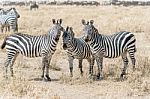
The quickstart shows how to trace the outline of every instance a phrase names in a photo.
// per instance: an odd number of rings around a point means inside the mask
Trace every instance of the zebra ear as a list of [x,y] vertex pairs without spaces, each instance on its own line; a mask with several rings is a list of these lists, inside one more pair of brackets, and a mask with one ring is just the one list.
[[60,19],[60,24],[62,24],[62,19]]
[[87,23],[88,26],[89,22],[89,20]]
[[52,19],[53,24],[57,23],[56,22],[55,19]]
[[70,31],[73,32],[73,28],[71,27],[70,26]]
[[59,22],[59,20],[57,20],[56,24],[60,23]]
[[67,25],[66,31],[68,31],[69,27]]
[[94,21],[95,20],[90,20],[90,24],[93,25]]
[[72,27],[68,28],[70,29],[70,32],[72,36],[73,38],[74,36],[73,28]]
[[85,21],[86,20],[82,19],[82,24],[85,25]]

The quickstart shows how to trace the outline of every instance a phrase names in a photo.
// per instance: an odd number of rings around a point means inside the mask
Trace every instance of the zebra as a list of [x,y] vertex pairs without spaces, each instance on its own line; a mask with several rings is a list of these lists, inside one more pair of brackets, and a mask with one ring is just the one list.
[[[6,15],[7,14],[5,10],[2,8],[0,8],[0,17],[2,15]],[[6,27],[5,32],[7,31],[7,28],[9,29],[9,27],[7,27]]]
[[1,31],[3,34],[3,30],[5,26],[7,28],[8,26],[8,31],[10,31],[10,26],[11,28],[14,32],[17,31],[18,31],[18,22],[17,24],[18,19],[16,18],[20,18],[20,16],[16,10],[15,8],[10,8],[9,10],[5,11],[5,13],[1,15],[0,14],[0,19]]
[[84,35],[84,40],[90,44],[91,49],[92,53],[95,58],[97,62],[98,68],[98,72],[97,79],[102,79],[103,57],[108,58],[116,58],[120,56],[122,56],[122,61],[123,59],[124,66],[121,73],[120,78],[123,79],[123,77],[126,73],[126,71],[128,63],[127,52],[128,52],[132,62],[133,67],[133,71],[135,71],[135,61],[136,44],[135,45],[136,41],[134,34],[130,32],[124,31],[119,32],[115,34],[107,36],[105,35],[99,34],[98,30],[95,28],[93,24],[94,22],[93,20],[89,20],[91,21],[86,23],[85,20],[82,20],[82,23],[84,27],[83,29]]
[[[61,36],[61,31],[63,31],[64,30],[62,26],[61,27],[62,21],[62,19],[57,20],[57,23],[54,18],[53,20],[52,18],[53,25],[54,25],[47,34],[38,36],[34,36],[26,34],[18,33],[11,34],[10,36],[6,37],[1,47],[2,50],[6,45],[7,58],[5,63],[6,71],[6,78],[8,78],[7,76],[8,66],[10,66],[11,77],[13,77],[13,65],[19,53],[20,53],[25,56],[28,57],[32,58],[37,57],[42,57],[42,76],[41,76],[43,80],[50,81],[51,81],[50,77],[49,76],[49,67],[50,61],[52,57],[52,56],[56,50],[56,47],[59,40],[60,34]],[[47,73],[44,73],[45,72]]]
[[82,64],[83,59],[87,59],[87,60],[89,63],[89,73],[92,77],[93,72],[94,58],[92,57],[92,53],[91,53],[89,44],[86,43],[83,38],[75,38],[74,35],[73,29],[72,27],[68,27],[68,25],[65,32],[64,30],[63,37],[63,49],[66,50],[67,50],[67,54],[69,63],[70,72],[70,76],[73,77],[73,61],[74,59],[78,59],[79,63],[79,67],[80,69],[81,75],[83,75]]
[[6,14],[6,11],[2,8],[0,8],[0,15]]
[[30,5],[30,9],[31,11],[34,7],[34,9],[38,9],[40,7],[35,3],[34,3]]

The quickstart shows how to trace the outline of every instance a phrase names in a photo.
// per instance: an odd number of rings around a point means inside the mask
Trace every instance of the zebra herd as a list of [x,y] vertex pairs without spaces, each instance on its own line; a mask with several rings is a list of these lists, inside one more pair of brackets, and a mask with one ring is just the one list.
[[[83,75],[82,64],[83,59],[87,59],[89,63],[89,73],[92,77],[93,75],[93,69],[94,61],[96,61],[97,65],[97,79],[102,79],[103,77],[102,73],[103,65],[103,58],[116,58],[120,56],[121,56],[123,61],[124,65],[122,72],[120,75],[120,77],[122,80],[125,74],[126,74],[126,70],[128,65],[128,61],[127,54],[128,52],[132,61],[133,69],[134,71],[135,69],[135,64],[136,40],[134,34],[130,32],[125,31],[121,31],[112,35],[107,36],[105,35],[100,34],[94,25],[94,21],[92,20],[88,21],[82,20],[81,22],[83,25],[83,37],[79,38],[76,38],[72,27],[67,26],[66,29],[62,26],[62,19],[57,19],[59,20],[52,19],[53,27],[49,30],[48,34],[36,36],[20,33],[14,33],[10,35],[5,38],[1,47],[3,50],[6,46],[7,58],[5,63],[6,73],[5,77],[8,78],[8,67],[10,67],[10,73],[13,78],[13,65],[19,53],[27,57],[42,57],[42,76],[41,74],[42,79],[46,81],[50,81],[51,79],[49,76],[49,67],[51,59],[53,55],[56,50],[56,47],[61,35],[61,32],[63,32],[62,38],[63,40],[63,49],[67,51],[70,73],[71,78],[73,75],[73,60],[78,58],[79,62],[79,66],[81,74],[82,75]],[[11,16],[12,15],[7,13],[13,12],[12,16],[15,17],[12,21],[8,21],[9,17],[6,17],[7,21],[6,19],[5,26],[9,25],[13,29],[14,26],[16,30],[17,22],[17,20],[20,16],[15,9],[16,8],[12,8],[11,10],[7,12],[6,16],[10,15]],[[3,21],[0,21],[2,26]],[[0,19],[4,21],[5,18],[4,19]]]

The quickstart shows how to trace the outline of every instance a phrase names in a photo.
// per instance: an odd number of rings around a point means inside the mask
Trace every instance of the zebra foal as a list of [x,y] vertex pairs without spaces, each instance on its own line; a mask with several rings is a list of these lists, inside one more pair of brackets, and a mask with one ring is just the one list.
[[10,66],[11,76],[13,76],[13,65],[19,53],[27,57],[42,57],[42,78],[49,81],[51,80],[49,76],[49,66],[52,56],[56,50],[56,47],[59,40],[60,34],[61,36],[61,31],[63,31],[63,27],[61,26],[62,20],[57,20],[57,23],[53,18],[53,26],[48,33],[48,34],[38,36],[34,36],[25,34],[17,33],[9,35],[11,36],[6,37],[1,47],[2,50],[6,45],[7,58],[5,63],[6,71],[6,78],[7,76],[7,70],[8,66]]
[[98,73],[97,78],[100,79],[102,71],[103,65],[103,57],[108,58],[116,58],[120,56],[122,56],[122,59],[124,63],[124,66],[121,74],[120,77],[123,78],[123,77],[126,73],[126,71],[128,63],[127,52],[128,52],[132,62],[133,68],[134,71],[135,69],[135,60],[136,44],[135,46],[136,40],[134,34],[130,32],[122,31],[112,35],[108,36],[100,34],[99,33],[97,29],[95,28],[93,24],[94,22],[93,20],[89,20],[91,21],[86,23],[85,20],[82,20],[82,23],[84,27],[83,32],[84,30],[84,40],[89,43],[90,47],[91,47],[92,53],[96,59],[98,67]]
[[67,27],[65,32],[63,34],[63,49],[66,50],[67,50],[68,59],[69,63],[70,72],[71,78],[73,75],[73,61],[74,59],[78,59],[79,63],[79,67],[80,69],[81,75],[83,75],[82,64],[83,59],[87,59],[87,60],[89,63],[89,74],[91,74],[92,76],[93,72],[94,58],[92,57],[89,44],[86,43],[83,38],[75,38],[74,35],[73,28],[71,27]]

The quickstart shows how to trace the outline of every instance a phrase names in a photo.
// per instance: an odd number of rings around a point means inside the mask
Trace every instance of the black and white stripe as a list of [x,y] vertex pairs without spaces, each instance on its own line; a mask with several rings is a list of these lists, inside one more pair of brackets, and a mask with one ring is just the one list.
[[90,50],[90,48],[89,44],[85,42],[83,38],[76,38],[74,37],[74,33],[72,29],[72,27],[67,27],[65,32],[63,34],[63,49],[66,50],[67,50],[67,54],[69,59],[68,58],[69,63],[70,71],[71,76],[73,76],[73,72],[72,74],[73,68],[73,61],[74,59],[78,59],[79,61],[79,66],[81,74],[82,76],[83,72],[82,67],[82,63],[83,59],[87,59],[87,60],[89,63],[89,74],[92,74],[93,72],[94,59],[91,54],[92,54]]
[[135,60],[136,44],[135,46],[136,40],[134,34],[130,32],[122,31],[115,34],[109,36],[103,35],[98,33],[98,30],[94,27],[93,23],[95,22],[93,20],[89,20],[91,21],[86,23],[85,20],[82,20],[82,24],[84,25],[84,30],[83,28],[84,33],[84,37],[85,41],[89,43],[91,48],[92,53],[96,59],[98,67],[98,78],[100,77],[102,70],[103,57],[108,58],[116,58],[120,56],[122,56],[122,59],[124,63],[124,66],[121,75],[120,75],[122,79],[124,74],[125,76],[128,63],[127,52],[128,52],[130,57],[132,61],[133,66],[133,70],[135,70]]
[[11,30],[13,30],[13,32],[18,31],[18,22],[17,24],[18,19],[20,16],[16,10],[15,8],[10,8],[10,9],[4,12],[4,10],[1,11],[1,13],[4,13],[0,15],[0,19],[1,31],[3,34],[3,30],[5,26],[7,28],[8,27],[9,32],[11,27]]
[[[19,53],[20,53],[25,56],[30,57],[42,57],[42,63],[43,69],[42,78],[47,79],[45,80],[50,80],[49,73],[49,67],[50,61],[56,49],[57,44],[60,36],[63,29],[62,25],[61,27],[62,20],[57,20],[57,23],[53,18],[53,23],[54,25],[51,29],[48,34],[39,36],[34,36],[25,34],[17,33],[11,35],[6,38],[3,43],[1,47],[2,49],[6,46],[7,55],[6,64],[5,62],[6,72],[6,78],[7,76],[7,67],[10,65],[11,76],[13,76],[13,65],[16,58]],[[45,71],[46,73],[46,74],[44,73]]]

